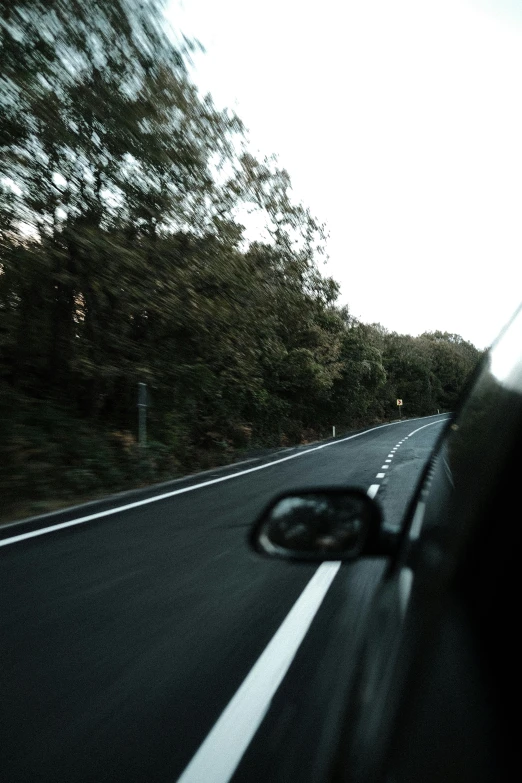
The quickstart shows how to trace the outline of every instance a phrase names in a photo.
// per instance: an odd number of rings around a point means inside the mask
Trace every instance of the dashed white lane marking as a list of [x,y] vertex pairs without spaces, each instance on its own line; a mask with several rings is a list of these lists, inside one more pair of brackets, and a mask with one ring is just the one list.
[[372,484],[369,488],[367,492],[367,494],[370,498],[374,498],[378,491],[381,485],[377,484]]
[[83,524],[90,521],[112,515],[192,491],[236,478],[257,471],[265,469],[277,464],[300,457],[325,448],[357,438],[369,432],[401,423],[399,422],[392,422],[387,424],[380,425],[356,434],[314,447],[258,466],[182,488],[106,510],[87,515],[68,521],[20,534],[11,536],[0,540],[0,547],[2,547],[28,539],[44,535],[56,531]]
[[234,773],[243,755],[267,712],[274,694],[282,681],[329,588],[340,567],[341,562],[328,562],[320,565],[278,630],[245,679],[178,780],[179,783],[227,783]]
[[[397,445],[391,449],[385,462],[381,467],[381,471],[387,470],[389,468],[395,453],[406,440],[413,435],[426,427],[440,422],[442,420],[438,419],[437,421],[429,423],[418,428],[410,433],[397,443]],[[418,525],[418,531],[420,531],[420,527],[422,524],[423,510],[421,511],[418,506],[416,512],[410,533],[410,537],[415,534],[416,526],[416,519],[418,514],[420,514]],[[375,484],[370,487],[367,494],[373,497],[377,494],[380,484]],[[376,473],[376,479],[380,479],[384,478],[386,474],[382,472]]]
[[[401,614],[404,618],[410,597],[414,578],[414,574],[411,568],[407,567],[403,567],[399,574],[399,598]],[[425,502],[419,501],[415,510],[409,534],[410,540],[415,540],[419,537],[424,518],[425,508]],[[430,426],[437,422],[432,422],[411,432],[407,437],[410,437],[422,429],[426,426]]]

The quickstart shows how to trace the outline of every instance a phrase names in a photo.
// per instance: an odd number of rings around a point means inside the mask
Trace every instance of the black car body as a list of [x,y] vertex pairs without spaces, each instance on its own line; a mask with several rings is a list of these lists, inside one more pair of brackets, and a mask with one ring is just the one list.
[[[375,599],[346,710],[336,757],[332,762],[330,779],[358,783],[421,781],[425,783],[447,781],[474,782],[505,780],[514,775],[517,715],[517,649],[514,630],[519,612],[516,585],[516,543],[520,515],[518,501],[522,447],[522,310],[518,311],[485,357],[459,409],[451,417],[424,472],[399,534],[385,545],[390,555],[388,571]],[[371,535],[360,556],[382,554]]]

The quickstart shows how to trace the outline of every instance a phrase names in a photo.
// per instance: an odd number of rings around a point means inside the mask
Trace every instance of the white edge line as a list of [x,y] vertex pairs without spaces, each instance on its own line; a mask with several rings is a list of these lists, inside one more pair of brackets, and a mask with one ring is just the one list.
[[439,419],[438,421],[432,422],[429,423],[420,427],[408,434],[407,438],[411,437],[414,434],[427,427],[432,426],[435,424],[439,423]]
[[228,783],[269,708],[272,698],[283,679],[333,580],[342,563],[336,561],[320,565],[277,631],[179,778],[177,783]]
[[181,494],[235,478],[260,470],[265,469],[277,464],[353,439],[382,428],[392,426],[401,422],[391,422],[329,443],[322,444],[302,452],[284,457],[264,464],[241,471],[175,490],[152,497],[74,519],[36,530],[0,539],[0,547],[5,546],[52,532],[83,524],[90,521],[108,516],[172,497]]

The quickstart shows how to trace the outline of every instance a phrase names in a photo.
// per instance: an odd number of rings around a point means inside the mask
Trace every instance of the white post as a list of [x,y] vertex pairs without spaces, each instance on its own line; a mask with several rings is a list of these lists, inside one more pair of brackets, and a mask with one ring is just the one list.
[[139,444],[143,449],[146,445],[146,419],[147,397],[147,389],[145,383],[138,383],[138,399],[139,421]]
[[335,433],[336,435],[335,431],[335,427],[334,425],[332,429],[333,431],[333,436],[335,439]]

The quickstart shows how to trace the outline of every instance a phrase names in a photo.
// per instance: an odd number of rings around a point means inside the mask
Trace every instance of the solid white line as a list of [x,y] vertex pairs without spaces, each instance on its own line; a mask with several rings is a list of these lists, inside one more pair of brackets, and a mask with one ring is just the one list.
[[227,783],[234,773],[242,757],[268,710],[271,700],[284,677],[340,566],[340,562],[329,562],[321,564],[274,636],[249,673],[180,777],[177,783]]
[[367,495],[371,498],[374,498],[378,491],[380,486],[379,484],[372,484],[367,491]]
[[392,426],[400,422],[391,422],[329,443],[322,444],[302,452],[284,457],[267,463],[231,474],[175,490],[152,497],[74,519],[29,532],[11,536],[0,540],[0,547],[5,546],[52,532],[83,524],[93,520],[98,519],[165,499],[239,477],[257,471],[262,470],[289,460],[304,456],[313,452],[354,439],[370,432],[386,427]]
[[434,422],[432,422],[428,424],[424,425],[413,431],[407,436],[408,438],[412,436],[414,434],[427,427],[432,426],[435,424],[440,423],[440,420]]
[[378,473],[376,474],[376,478],[384,478],[386,474],[383,471],[382,473]]

